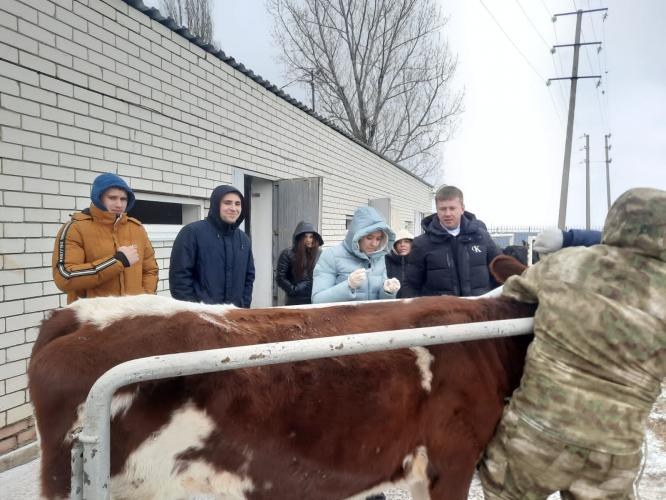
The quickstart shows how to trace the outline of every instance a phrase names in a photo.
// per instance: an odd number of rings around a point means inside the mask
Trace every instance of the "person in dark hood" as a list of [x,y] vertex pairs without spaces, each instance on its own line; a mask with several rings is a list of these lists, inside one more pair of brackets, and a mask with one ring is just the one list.
[[170,292],[173,297],[180,300],[210,304],[231,304],[241,307],[250,308],[255,272],[250,240],[246,234],[238,228],[244,219],[245,201],[240,191],[231,186],[222,185],[215,188],[211,194],[209,213],[206,219],[191,223],[182,228],[175,241],[172,249],[169,273]]
[[454,186],[444,186],[437,191],[435,198],[437,212],[425,218],[422,222],[424,233],[414,239],[407,267],[405,297],[437,295],[470,296],[478,296],[486,293],[496,286],[487,267],[493,259],[502,253],[491,239],[484,223],[476,218],[472,213],[465,211],[462,191]]
[[96,177],[91,188],[91,202],[90,207],[71,215],[71,220],[62,226],[56,237],[52,261],[52,272],[56,286],[67,295],[67,304],[82,298],[145,294],[155,294],[158,278],[158,267],[153,249],[146,232],[140,221],[127,215],[136,201],[132,190],[123,179],[112,173],[103,173]]
[[[406,272],[409,255],[411,250],[414,237],[407,229],[400,229],[396,231],[396,240],[391,250],[385,257],[386,269],[388,278],[397,278],[401,283],[405,283]],[[403,298],[403,290],[398,291],[397,298]]]
[[277,285],[287,293],[286,305],[299,305],[311,303],[311,297],[313,278],[313,271],[321,252],[320,248],[324,243],[322,237],[315,229],[314,225],[308,222],[302,221],[297,224],[292,239],[292,246],[283,250],[278,258],[277,267]]

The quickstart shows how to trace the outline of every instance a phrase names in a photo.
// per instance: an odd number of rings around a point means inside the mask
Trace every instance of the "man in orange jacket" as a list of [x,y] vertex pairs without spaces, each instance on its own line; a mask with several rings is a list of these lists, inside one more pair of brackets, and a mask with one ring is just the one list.
[[136,201],[134,194],[124,180],[109,172],[98,176],[93,183],[91,191],[91,206],[71,215],[71,221],[63,225],[57,234],[52,261],[52,271],[56,286],[67,294],[68,305],[79,298],[155,293],[158,279],[158,268],[153,249],[145,230],[138,220],[127,215]]

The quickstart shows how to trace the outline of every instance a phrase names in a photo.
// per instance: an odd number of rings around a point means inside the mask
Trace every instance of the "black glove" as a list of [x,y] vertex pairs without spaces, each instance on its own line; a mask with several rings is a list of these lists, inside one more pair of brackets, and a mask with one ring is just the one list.
[[312,292],[313,281],[310,279],[304,280],[297,283],[294,287],[294,295],[299,296],[310,296]]

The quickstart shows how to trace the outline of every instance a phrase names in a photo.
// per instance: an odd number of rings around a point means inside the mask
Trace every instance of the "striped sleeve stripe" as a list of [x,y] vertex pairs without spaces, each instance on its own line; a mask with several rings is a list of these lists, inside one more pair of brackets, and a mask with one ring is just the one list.
[[59,255],[57,268],[60,274],[66,279],[83,276],[93,275],[113,265],[117,262],[120,262],[114,257],[113,257],[102,262],[92,268],[75,271],[68,271],[64,265],[65,257],[65,247],[67,234],[73,222],[68,222],[62,232],[58,243]]

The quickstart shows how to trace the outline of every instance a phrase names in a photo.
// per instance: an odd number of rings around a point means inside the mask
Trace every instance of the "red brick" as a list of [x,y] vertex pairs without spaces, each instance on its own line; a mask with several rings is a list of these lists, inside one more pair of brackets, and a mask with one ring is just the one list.
[[19,433],[17,437],[18,445],[21,446],[36,439],[36,431],[34,427],[31,428]]
[[10,436],[18,434],[18,433],[27,429],[32,425],[32,418],[28,418],[14,423],[0,429],[0,440]]
[[11,437],[0,441],[0,454],[3,454],[17,448],[17,440],[15,435]]

